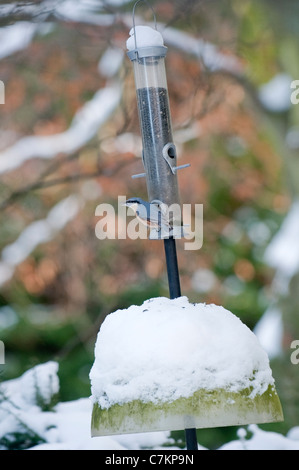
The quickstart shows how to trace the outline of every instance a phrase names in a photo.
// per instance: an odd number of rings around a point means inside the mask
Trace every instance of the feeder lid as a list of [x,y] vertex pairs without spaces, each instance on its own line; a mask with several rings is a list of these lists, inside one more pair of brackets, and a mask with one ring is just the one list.
[[126,45],[128,50],[128,55],[131,60],[135,60],[136,58],[151,57],[163,57],[166,55],[167,49],[164,45],[164,41],[161,33],[154,29],[148,26],[134,26],[130,31],[130,36],[127,41]]
[[142,306],[132,306],[125,310],[119,310],[107,316],[98,335],[95,352],[95,361],[90,374],[93,400],[92,436],[126,433],[252,424],[283,420],[280,402],[276,392],[268,357],[255,336],[236,316],[221,306],[189,303],[188,298],[168,299],[163,297],[147,300]]

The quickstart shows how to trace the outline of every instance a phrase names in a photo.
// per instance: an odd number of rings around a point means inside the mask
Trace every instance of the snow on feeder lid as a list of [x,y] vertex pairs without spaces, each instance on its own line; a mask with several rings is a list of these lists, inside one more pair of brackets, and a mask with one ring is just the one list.
[[128,55],[131,60],[138,60],[138,58],[149,57],[166,57],[167,48],[164,46],[164,42],[162,34],[157,30],[145,25],[135,26],[130,30],[129,36],[130,36],[126,43],[128,51]]
[[190,303],[186,297],[171,299],[161,297],[148,300],[140,306],[132,306],[127,309],[117,311],[107,316],[98,334],[95,351],[95,360],[90,374],[93,404],[92,427],[92,436],[192,428],[202,428],[263,423],[281,421],[283,417],[280,402],[276,392],[267,354],[261,347],[254,333],[229,311],[220,306]]

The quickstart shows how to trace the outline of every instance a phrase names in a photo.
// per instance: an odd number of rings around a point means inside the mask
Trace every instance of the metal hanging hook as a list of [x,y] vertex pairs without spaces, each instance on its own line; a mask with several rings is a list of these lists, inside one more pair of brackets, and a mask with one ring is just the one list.
[[155,12],[151,4],[146,0],[137,0],[134,5],[132,14],[133,16],[133,23],[134,35],[135,49],[137,49],[137,42],[136,33],[135,16],[135,12],[137,5],[141,2],[143,2],[147,4],[147,5],[151,10],[153,14],[154,20],[155,30],[157,30],[157,21]]

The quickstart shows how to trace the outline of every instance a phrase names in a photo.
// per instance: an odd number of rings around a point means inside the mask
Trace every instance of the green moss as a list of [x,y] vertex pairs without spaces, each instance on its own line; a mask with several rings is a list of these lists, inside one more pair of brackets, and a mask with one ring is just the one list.
[[92,421],[92,435],[106,435],[136,432],[167,430],[174,430],[190,428],[204,428],[252,424],[281,421],[283,418],[281,406],[278,396],[274,388],[269,386],[268,390],[261,395],[250,398],[251,389],[246,389],[237,393],[231,392],[221,389],[210,391],[202,389],[197,391],[189,398],[180,398],[172,402],[162,403],[147,403],[137,400],[120,405],[116,404],[107,409],[103,409],[96,403],[93,408]]

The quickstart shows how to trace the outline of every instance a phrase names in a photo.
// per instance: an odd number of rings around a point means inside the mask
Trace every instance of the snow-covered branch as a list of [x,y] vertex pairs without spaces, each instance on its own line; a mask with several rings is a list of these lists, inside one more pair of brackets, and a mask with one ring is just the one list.
[[267,248],[265,254],[265,261],[276,270],[276,277],[280,281],[275,283],[280,286],[282,293],[288,290],[288,285],[292,277],[299,272],[299,246],[298,242],[299,238],[299,200],[295,200],[291,206],[289,211],[279,230]]
[[281,308],[278,301],[281,296],[289,295],[289,287],[291,279],[299,272],[299,247],[298,243],[299,237],[299,200],[295,200],[292,204],[280,228],[268,246],[265,252],[264,259],[267,264],[275,269],[275,274],[272,284],[273,298],[273,304],[270,305],[256,326],[255,332],[258,337],[260,342],[271,358],[278,356],[283,352],[283,324]]
[[[186,53],[194,56],[201,60],[204,66],[209,70],[213,72],[223,70],[230,72],[237,75],[242,73],[243,69],[239,60],[234,56],[225,54],[219,50],[219,48],[211,43],[200,38],[196,38],[185,32],[174,28],[168,27],[163,29],[163,35],[166,44],[170,45]],[[161,24],[161,29],[164,27]]]
[[2,27],[0,30],[0,59],[2,59],[28,47],[36,34],[42,35],[47,34],[52,27],[52,23],[35,23],[28,21],[21,21],[14,24]]
[[35,221],[28,225],[14,242],[4,248],[0,260],[0,286],[9,280],[13,275],[15,268],[29,256],[39,244],[45,243],[53,239],[65,226],[69,222],[75,217],[83,206],[84,200],[81,196],[71,195],[57,203],[49,212],[46,218]]
[[94,97],[81,108],[75,115],[69,128],[64,132],[49,136],[27,136],[22,138],[13,145],[0,153],[0,173],[4,173],[12,170],[18,167],[28,160],[35,157],[46,159],[50,159],[61,153],[69,154],[75,152],[87,143],[95,136],[99,129],[109,118],[120,102],[122,91],[121,85],[117,82],[113,82],[95,93]]

